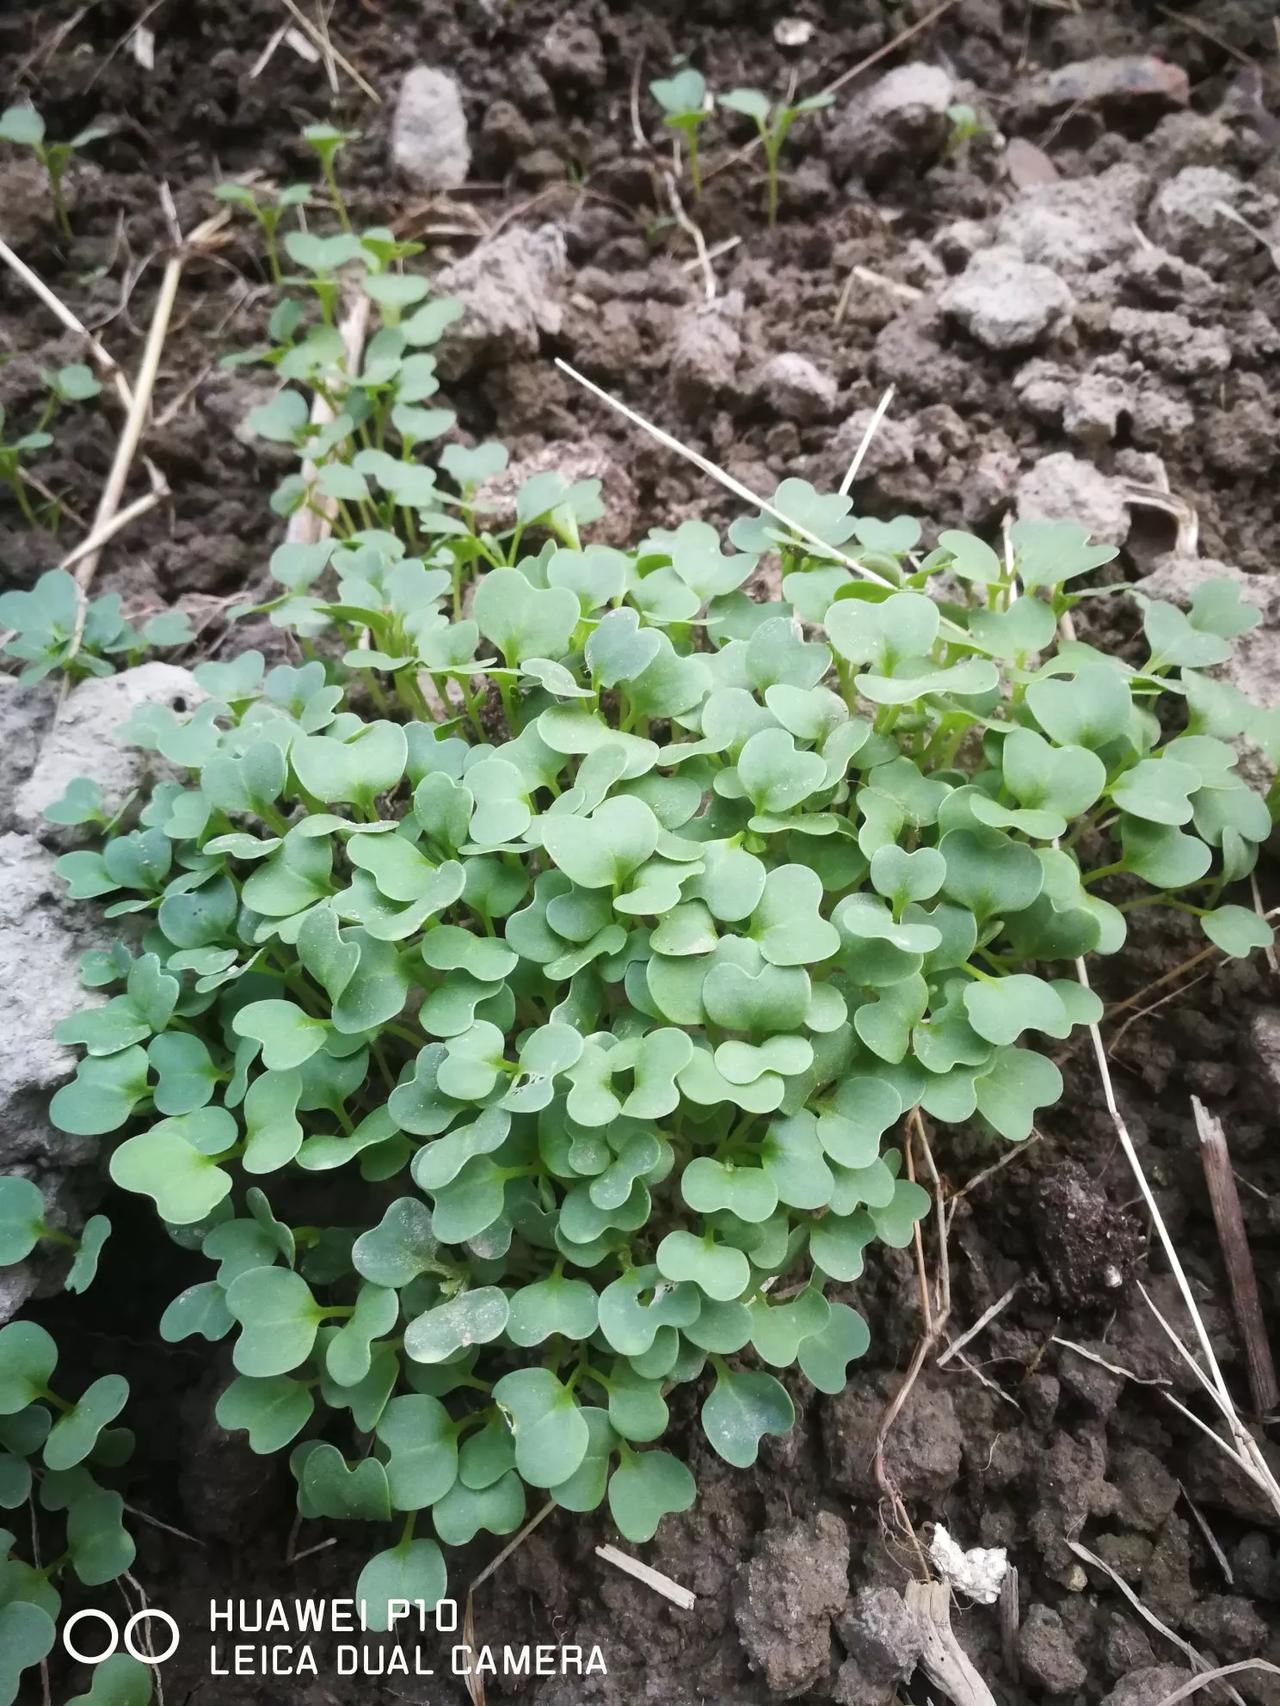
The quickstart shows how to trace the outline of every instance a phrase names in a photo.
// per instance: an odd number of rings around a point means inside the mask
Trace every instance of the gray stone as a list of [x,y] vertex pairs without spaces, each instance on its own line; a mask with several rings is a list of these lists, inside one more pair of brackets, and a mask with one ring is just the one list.
[[393,163],[418,188],[427,192],[453,190],[465,182],[471,165],[471,152],[461,92],[455,79],[445,71],[422,64],[412,67],[403,78],[391,129],[391,151]]
[[1186,107],[1189,97],[1188,75],[1182,68],[1153,55],[1135,56],[1100,56],[1064,65],[1027,79],[1017,91],[1016,106],[1019,116],[1032,121],[1069,109],[1103,109],[1156,119],[1171,109]]
[[1067,284],[1047,266],[1027,262],[1012,248],[999,247],[977,252],[964,272],[941,293],[941,304],[976,340],[992,351],[1007,351],[1030,348],[1068,318],[1074,300]]
[[830,416],[839,392],[836,381],[806,357],[798,353],[781,352],[765,363],[757,378],[757,388],[761,398],[771,404],[777,413],[788,419],[804,423],[820,420]]
[[26,782],[35,766],[45,731],[52,723],[57,702],[57,688],[48,682],[22,686],[13,676],[0,674],[0,831],[14,826],[14,803],[19,787]]
[[1153,235],[1168,248],[1215,271],[1225,262],[1248,258],[1258,251],[1258,239],[1222,208],[1233,210],[1276,241],[1277,204],[1273,196],[1260,194],[1233,175],[1214,165],[1186,166],[1162,186],[1153,205],[1151,222]]
[[743,308],[740,293],[732,292],[724,298],[686,311],[677,323],[669,361],[669,375],[675,402],[684,412],[697,413],[704,410],[722,394],[733,387],[742,344],[738,323]]
[[83,1158],[96,1149],[96,1141],[52,1134],[43,1116],[48,1094],[71,1076],[76,1058],[72,1050],[54,1040],[53,1029],[70,1013],[104,998],[82,987],[77,971],[80,955],[113,939],[114,932],[99,920],[95,907],[65,900],[65,884],[55,871],[55,856],[32,837],[14,833],[0,836],[0,1033],[5,1039],[0,1055],[0,1172],[25,1162],[40,1167]]
[[899,165],[936,159],[947,137],[947,110],[955,95],[951,76],[941,67],[920,62],[900,66],[883,75],[864,95],[851,101],[828,139],[828,155],[840,175],[871,179]]
[[1129,515],[1122,488],[1091,464],[1067,452],[1056,452],[1040,459],[1018,481],[1016,492],[1019,519],[1077,520],[1097,542],[1122,544],[1129,531]]
[[571,17],[564,17],[553,24],[547,32],[539,50],[539,59],[549,81],[553,85],[582,90],[602,88],[606,82],[607,70],[601,38],[588,24]]
[[829,1675],[831,1619],[842,1609],[848,1596],[849,1541],[844,1523],[832,1513],[820,1512],[813,1519],[776,1526],[765,1531],[753,1556],[740,1571],[734,1587],[734,1615],[740,1639],[753,1669],[762,1672],[769,1690],[781,1699],[792,1699],[808,1692]]
[[70,781],[85,776],[98,783],[108,813],[117,813],[129,797],[160,775],[169,774],[168,766],[151,750],[125,745],[116,732],[139,705],[150,702],[165,704],[179,713],[191,710],[206,697],[189,671],[166,662],[152,661],[112,676],[83,681],[68,696],[56,721],[48,730],[32,773],[14,796],[13,815],[16,825],[62,843],[68,839],[42,820],[42,809],[61,797]]
[[1155,1454],[1143,1446],[1130,1445],[1119,1448],[1114,1454],[1110,1466],[1110,1478],[1119,1490],[1117,1514],[1121,1521],[1148,1532],[1159,1530],[1177,1505],[1180,1491],[1178,1483]]
[[1078,1656],[1060,1615],[1045,1605],[1031,1606],[1018,1632],[1017,1647],[1020,1664],[1025,1677],[1051,1694],[1068,1694],[1082,1688],[1087,1678],[1087,1669]]
[[559,333],[562,323],[562,290],[568,272],[564,240],[557,227],[547,225],[534,229],[515,227],[476,248],[466,257],[441,270],[436,281],[438,294],[456,296],[464,306],[464,316],[450,327],[437,350],[440,374],[450,382],[494,361],[508,362],[537,355],[542,336]]
[[1149,180],[1133,166],[1120,164],[1097,176],[1037,184],[1023,190],[1001,215],[996,226],[997,242],[1015,247],[1026,260],[1046,264],[1067,275],[1080,274],[1130,255],[1139,241],[1134,225],[1149,188]]
[[1062,413],[1063,427],[1068,436],[1087,447],[1098,448],[1116,438],[1121,414],[1129,412],[1132,405],[1132,393],[1127,384],[1117,377],[1094,373],[1085,373],[1064,397]]
[[1198,327],[1180,313],[1119,307],[1112,314],[1111,329],[1132,353],[1157,370],[1182,379],[1211,376],[1224,372],[1231,364],[1231,348],[1221,324]]
[[924,1629],[918,1614],[907,1606],[901,1594],[892,1587],[862,1587],[847,1609],[837,1620],[837,1632],[859,1680],[882,1685],[908,1679],[916,1666],[924,1641]]
[[1171,1665],[1153,1665],[1131,1671],[1102,1699],[1101,1706],[1154,1706],[1191,1679],[1191,1672],[1184,1668]]
[[1195,1603],[1187,1614],[1187,1628],[1210,1648],[1217,1657],[1227,1661],[1236,1661],[1265,1652],[1271,1631],[1267,1622],[1251,1602],[1239,1595],[1219,1594],[1209,1596]]

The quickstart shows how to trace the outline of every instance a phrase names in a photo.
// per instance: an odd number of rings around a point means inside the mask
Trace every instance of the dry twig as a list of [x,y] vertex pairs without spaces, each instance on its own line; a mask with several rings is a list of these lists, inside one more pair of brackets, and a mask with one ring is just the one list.
[[334,61],[369,99],[377,105],[382,105],[381,96],[349,60],[332,43],[326,34],[300,9],[295,0],[281,0],[301,29],[323,53],[331,55]]
[[1201,1158],[1212,1211],[1228,1276],[1237,1323],[1244,1346],[1249,1383],[1255,1412],[1264,1416],[1280,1405],[1280,1396],[1251,1253],[1222,1123],[1193,1095],[1191,1103],[1199,1139]]
[[936,1366],[942,1368],[966,1346],[1005,1309],[1019,1290],[1020,1282],[1015,1281],[998,1300],[994,1303],[980,1316],[976,1322],[955,1340],[949,1342],[947,1346],[936,1359]]
[[884,418],[895,394],[895,386],[891,384],[883,394],[867,426],[847,471],[838,489],[841,495],[847,495],[857,477],[860,468],[876,432]]
[[958,1641],[951,1627],[950,1587],[947,1583],[910,1581],[905,1590],[906,1603],[920,1618],[924,1633],[924,1643],[918,1664],[928,1680],[946,1693],[955,1706],[995,1706],[994,1696]]
[[597,1557],[630,1575],[684,1610],[692,1610],[696,1604],[696,1595],[691,1591],[664,1574],[610,1545],[597,1545],[594,1550]]
[[64,327],[84,340],[88,354],[104,378],[111,383],[126,411],[133,407],[133,394],[126,378],[114,359],[100,342],[30,267],[4,242],[0,240],[0,258],[58,319]]
[[687,212],[681,199],[673,177],[669,172],[663,172],[663,179],[670,207],[677,224],[689,235],[695,246],[697,263],[703,275],[706,300],[713,301],[717,293],[717,284],[708,249],[703,233]]
[[[1067,1540],[1068,1548],[1080,1559],[1108,1576],[1136,1612],[1154,1629],[1169,1641],[1198,1669],[1204,1669],[1204,1659],[1193,1646],[1172,1630],[1149,1609],[1132,1589],[1110,1565],[1078,1541]],[[1235,1688],[1228,1688],[1227,1695],[1238,1706],[1246,1706]]]
[[1190,1681],[1163,1697],[1155,1706],[1176,1706],[1180,1702],[1190,1698],[1205,1686],[1232,1676],[1255,1670],[1280,1677],[1280,1666],[1261,1659],[1249,1659],[1202,1672]]

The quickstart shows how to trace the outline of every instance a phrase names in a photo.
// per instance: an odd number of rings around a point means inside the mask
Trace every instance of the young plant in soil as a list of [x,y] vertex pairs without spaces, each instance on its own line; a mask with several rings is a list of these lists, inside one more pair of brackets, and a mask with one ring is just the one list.
[[239,183],[228,182],[217,186],[214,193],[219,201],[246,209],[256,221],[262,233],[269,275],[275,286],[284,285],[279,248],[279,230],[286,214],[292,209],[305,206],[309,200],[311,192],[309,184],[286,185],[273,199],[260,200],[248,186]]
[[699,160],[699,131],[709,114],[705,77],[692,67],[684,67],[670,77],[649,82],[649,92],[664,111],[664,124],[685,138],[691,182],[696,199],[702,193]]
[[[23,466],[27,459],[52,446],[54,439],[47,429],[60,408],[93,399],[100,394],[101,384],[84,363],[73,363],[56,370],[42,370],[41,375],[48,389],[46,398],[34,428],[8,442],[4,437],[5,411],[0,405],[0,480],[8,485],[28,525],[35,527],[40,525],[40,519],[32,505]],[[53,513],[44,518],[56,531],[58,504],[56,498],[49,507]]]
[[169,609],[147,619],[136,629],[124,616],[119,594],[107,594],[88,601],[78,642],[76,634],[81,595],[72,574],[59,568],[45,572],[30,591],[11,591],[0,595],[0,630],[8,630],[2,650],[25,664],[18,677],[24,683],[37,682],[56,670],[63,670],[74,679],[88,675],[105,676],[113,674],[121,661],[126,667],[140,662],[149,650],[186,646],[193,638],[186,613]]
[[831,94],[821,94],[809,97],[793,105],[783,103],[773,106],[761,90],[749,88],[738,88],[718,97],[719,105],[726,109],[750,117],[756,125],[765,154],[767,178],[766,210],[769,227],[776,225],[778,206],[778,170],[782,147],[795,121],[802,116],[832,106],[834,98]]
[[104,128],[88,127],[66,142],[53,143],[48,141],[44,119],[35,107],[29,104],[19,104],[8,108],[0,117],[0,140],[30,149],[45,170],[56,220],[64,236],[70,240],[72,231],[62,188],[64,177],[77,151],[109,134]]
[[[34,1523],[61,1536],[51,1557],[46,1533],[43,1555],[8,1529],[0,1529],[0,1706],[12,1706],[22,1685],[22,1672],[42,1664],[53,1650],[61,1612],[61,1583],[71,1576],[88,1588],[102,1587],[130,1570],[136,1548],[125,1524],[125,1500],[98,1478],[127,1463],[134,1446],[130,1429],[113,1426],[129,1395],[124,1375],[100,1375],[74,1402],[52,1384],[59,1358],[55,1340],[33,1320],[12,1320],[0,1330],[0,1510],[16,1514],[25,1533]],[[151,1673],[137,1659],[123,1655],[98,1668],[90,1694],[67,1706],[148,1706]],[[3,1180],[3,1213],[25,1209],[13,1187],[28,1181]],[[7,1228],[0,1234],[7,1257],[15,1247]]]
[[[1226,581],[1200,587],[1189,612],[1146,602],[1137,667],[1060,634],[1112,550],[1069,523],[1019,524],[1008,563],[973,535],[947,530],[926,553],[916,520],[856,518],[850,499],[784,480],[766,513],[719,532],[702,520],[651,531],[627,552],[582,541],[601,511],[598,484],[535,475],[499,524],[484,484],[507,465],[501,445],[430,447],[452,431],[429,352],[459,311],[396,271],[404,249],[377,232],[288,243],[322,318],[278,309],[265,359],[289,382],[250,424],[299,456],[272,506],[325,514],[334,536],[275,550],[270,615],[306,661],[267,669],[256,651],[196,669],[207,699],[188,716],[143,705],[122,732],[184,773],[156,787],[130,828],[58,861],[74,899],[104,899],[128,937],[86,964],[86,981],[116,995],[58,1028],[87,1054],[51,1109],[61,1130],[105,1139],[110,1174],[212,1266],[164,1312],[164,1338],[236,1339],[218,1417],[262,1452],[288,1452],[304,1517],[365,1520],[380,1530],[357,1586],[378,1628],[390,1598],[434,1600],[446,1587],[445,1548],[519,1528],[531,1498],[609,1515],[633,1543],[696,1497],[691,1470],[664,1442],[673,1391],[696,1383],[707,1442],[739,1467],[794,1419],[788,1380],[836,1393],[870,1336],[849,1295],[873,1243],[906,1246],[929,1198],[905,1176],[897,1136],[914,1113],[1021,1142],[1064,1087],[1049,1051],[1102,1009],[1070,973],[1074,958],[1118,951],[1131,909],[1158,903],[1190,913],[1229,955],[1270,942],[1264,922],[1224,896],[1252,868],[1272,814],[1237,773],[1234,737],[1267,738],[1247,700],[1207,674],[1259,618]],[[352,373],[330,318],[339,287],[362,279],[381,323]],[[759,603],[744,590],[765,558],[781,558],[781,599]],[[53,809],[58,822],[103,815],[84,791]]]

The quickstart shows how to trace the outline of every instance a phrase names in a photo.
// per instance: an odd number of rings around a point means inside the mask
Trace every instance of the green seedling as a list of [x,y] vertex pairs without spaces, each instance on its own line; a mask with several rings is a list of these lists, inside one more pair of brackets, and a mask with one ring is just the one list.
[[767,175],[766,204],[767,219],[770,227],[776,223],[778,204],[778,171],[780,154],[787,136],[797,118],[833,105],[834,96],[826,94],[815,95],[792,105],[781,103],[773,107],[764,93],[756,89],[739,88],[717,98],[720,106],[751,118],[756,125],[765,154]]
[[88,675],[103,676],[115,673],[117,659],[129,666],[141,661],[149,649],[179,647],[190,643],[193,637],[185,612],[167,611],[151,617],[137,629],[125,619],[118,594],[110,594],[88,601],[82,629],[77,637],[80,595],[72,574],[58,568],[44,573],[31,591],[12,591],[0,595],[0,630],[9,630],[3,650],[24,664],[19,680],[35,683],[56,670],[66,671],[73,679]]
[[26,1259],[40,1243],[49,1243],[73,1251],[73,1260],[64,1283],[66,1290],[76,1293],[87,1290],[96,1275],[100,1254],[111,1232],[111,1223],[105,1216],[94,1215],[85,1225],[79,1238],[46,1223],[42,1193],[34,1183],[22,1176],[0,1176],[0,1267],[9,1266]]
[[0,117],[0,140],[29,148],[45,170],[57,222],[68,240],[72,233],[62,188],[66,172],[78,150],[108,135],[108,131],[100,127],[88,127],[66,142],[52,143],[47,141],[45,121],[35,107],[27,103],[9,107]]
[[344,232],[350,232],[351,224],[346,206],[338,185],[336,174],[336,157],[341,148],[358,137],[358,132],[341,130],[328,124],[316,124],[304,128],[303,139],[317,154],[335,213]]
[[272,199],[259,199],[252,189],[242,184],[230,182],[217,186],[214,192],[216,198],[224,203],[246,209],[257,222],[262,234],[269,274],[273,283],[279,285],[283,283],[278,237],[280,226],[286,214],[292,209],[305,206],[310,198],[310,187],[304,184],[287,185]]
[[699,162],[699,131],[709,113],[705,78],[692,67],[684,67],[668,78],[654,80],[649,85],[649,92],[664,111],[664,124],[684,137],[688,155],[690,177],[695,197],[701,194],[701,180]]
[[978,137],[990,134],[991,128],[972,105],[965,103],[955,103],[948,107],[946,112],[949,128],[946,150],[949,155],[959,154],[967,150],[969,144]]
[[33,527],[38,527],[39,523],[29,497],[23,470],[24,461],[53,444],[53,438],[43,427],[30,431],[10,440],[4,439],[5,411],[0,404],[0,479],[9,486],[25,520]]
[[[59,1352],[50,1334],[34,1322],[17,1320],[0,1329],[0,1510],[22,1515],[21,1530],[32,1533],[32,1556],[24,1559],[14,1531],[0,1529],[0,1706],[10,1706],[18,1698],[24,1673],[39,1667],[52,1651],[62,1604],[61,1583],[70,1577],[87,1587],[101,1587],[126,1573],[134,1562],[135,1546],[123,1523],[124,1501],[100,1479],[129,1460],[134,1439],[128,1429],[113,1426],[128,1397],[128,1383],[119,1375],[101,1376],[73,1402],[52,1387]],[[104,1706],[146,1706],[151,1688],[146,1667],[131,1659],[128,1667],[115,1666],[100,1682],[98,1672],[88,1698]],[[54,1530],[36,1547],[42,1529]]]
[[61,407],[91,401],[100,395],[102,387],[93,370],[83,363],[73,363],[56,370],[42,369],[41,375],[48,392],[38,424],[38,429],[44,431]]

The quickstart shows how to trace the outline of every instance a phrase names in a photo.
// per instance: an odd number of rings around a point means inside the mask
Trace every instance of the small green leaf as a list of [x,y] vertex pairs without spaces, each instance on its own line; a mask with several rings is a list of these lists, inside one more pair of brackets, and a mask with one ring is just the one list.
[[704,1432],[718,1454],[736,1467],[745,1468],[756,1462],[761,1438],[766,1434],[786,1434],[795,1420],[794,1406],[786,1390],[774,1376],[762,1372],[736,1371],[720,1364],[715,1386],[703,1404],[701,1418]]

